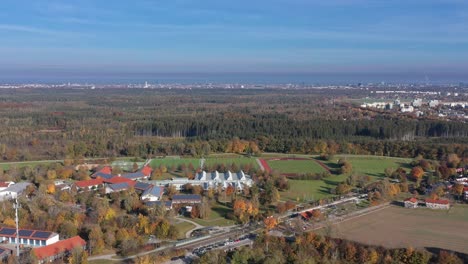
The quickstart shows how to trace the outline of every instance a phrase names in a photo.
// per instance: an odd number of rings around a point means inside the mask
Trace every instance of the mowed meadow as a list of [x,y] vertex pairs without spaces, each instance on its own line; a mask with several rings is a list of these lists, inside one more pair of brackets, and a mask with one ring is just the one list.
[[[384,172],[386,168],[391,168],[395,169],[402,167],[409,171],[411,159],[389,157],[360,155],[336,155],[332,160],[326,161],[319,160],[317,156],[307,156],[303,155],[299,156],[289,157],[282,155],[275,157],[270,154],[265,159],[271,170],[284,175],[289,176],[289,181],[290,189],[281,193],[282,200],[301,201],[307,201],[320,199],[332,196],[330,190],[335,188],[338,184],[346,180],[349,175],[353,174],[357,175],[368,176],[371,182],[381,179],[385,176]],[[318,180],[303,180],[295,179],[295,175],[311,173],[325,173],[327,169],[331,172],[331,176]],[[338,163],[339,159],[344,159],[348,161],[352,164],[352,172],[347,174],[339,174],[340,165]],[[326,167],[325,169],[320,163]]]

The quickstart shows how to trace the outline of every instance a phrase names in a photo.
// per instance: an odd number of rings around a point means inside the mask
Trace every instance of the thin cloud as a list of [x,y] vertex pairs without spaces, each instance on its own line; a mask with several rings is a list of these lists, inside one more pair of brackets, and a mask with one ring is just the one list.
[[0,24],[0,31],[7,31],[25,33],[42,35],[46,35],[58,37],[82,37],[87,36],[86,34],[74,32],[62,31],[53,30],[47,29],[28,26],[13,24]]

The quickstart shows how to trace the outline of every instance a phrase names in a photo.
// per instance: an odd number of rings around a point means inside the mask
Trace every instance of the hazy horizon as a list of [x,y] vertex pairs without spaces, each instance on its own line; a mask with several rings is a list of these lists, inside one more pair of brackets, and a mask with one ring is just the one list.
[[379,83],[381,82],[399,84],[455,84],[468,82],[468,77],[464,76],[439,76],[419,74],[409,74],[405,75],[399,74],[360,74],[338,73],[156,73],[152,74],[148,73],[117,74],[108,73],[106,74],[89,74],[77,75],[73,74],[49,75],[29,75],[29,77],[24,77],[23,75],[6,77],[0,75],[0,83],[22,84],[27,83],[59,84],[68,82],[77,83],[104,84],[134,84],[138,83],[165,84],[175,83],[186,84],[204,84],[208,83],[219,84],[235,83],[244,84],[310,84],[321,85],[369,83]]
[[130,4],[126,1],[118,0],[112,2],[85,0],[75,2],[26,0],[4,0],[0,12],[0,33],[2,37],[0,44],[0,77],[5,78],[44,78],[65,78],[97,75],[175,72],[203,72],[298,73],[372,75],[381,74],[402,75],[393,80],[406,79],[406,72],[415,75],[410,79],[419,80],[421,75],[434,79],[460,81],[468,71],[468,1],[458,0],[417,0],[413,1],[347,0],[269,0],[228,2],[212,0],[134,1]]

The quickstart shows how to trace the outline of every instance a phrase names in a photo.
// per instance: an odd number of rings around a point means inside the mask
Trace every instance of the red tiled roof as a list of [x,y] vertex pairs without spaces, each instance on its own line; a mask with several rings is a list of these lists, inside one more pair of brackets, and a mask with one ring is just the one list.
[[109,179],[104,179],[103,181],[106,183],[112,184],[119,183],[129,183],[134,182],[133,180],[123,177],[119,176],[115,176]]
[[152,170],[152,168],[148,166],[144,166],[144,168],[140,171],[146,176],[147,176],[151,174]]
[[419,201],[414,197],[413,197],[406,199],[405,202],[408,201],[412,203],[416,203]]
[[86,243],[81,237],[77,236],[71,238],[59,241],[50,245],[45,246],[36,248],[33,248],[33,251],[36,257],[40,260],[50,257],[73,250],[75,248],[79,247],[83,247],[87,244]]
[[110,166],[106,166],[104,167],[97,172],[101,172],[105,174],[111,174],[112,172],[112,170]]
[[98,177],[99,178],[87,180],[81,181],[77,181],[75,184],[76,186],[80,188],[84,188],[98,185],[103,183],[103,182],[102,178]]
[[440,200],[430,199],[426,199],[425,202],[427,203],[442,204],[442,205],[449,204],[449,201],[447,200]]

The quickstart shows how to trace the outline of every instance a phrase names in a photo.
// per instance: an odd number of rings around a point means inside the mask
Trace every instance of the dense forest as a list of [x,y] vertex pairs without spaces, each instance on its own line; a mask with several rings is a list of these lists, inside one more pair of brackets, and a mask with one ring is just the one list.
[[0,92],[0,120],[3,125],[0,131],[0,154],[4,160],[13,161],[21,160],[74,158],[79,157],[150,156],[170,154],[200,156],[213,152],[245,152],[249,153],[270,152],[324,154],[344,153],[384,155],[412,157],[418,155],[439,159],[447,153],[456,153],[467,157],[468,135],[468,123],[428,119],[415,119],[407,116],[377,113],[355,107],[347,101],[349,90],[341,94],[335,91],[328,93],[322,90],[214,89],[5,89]]

